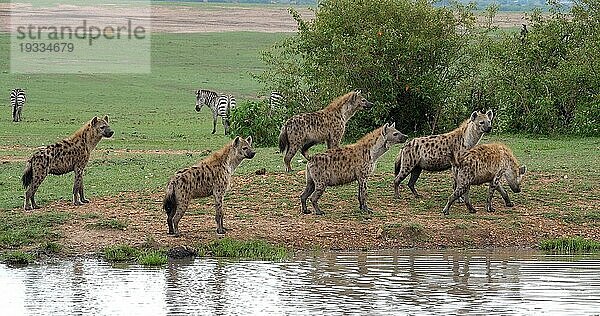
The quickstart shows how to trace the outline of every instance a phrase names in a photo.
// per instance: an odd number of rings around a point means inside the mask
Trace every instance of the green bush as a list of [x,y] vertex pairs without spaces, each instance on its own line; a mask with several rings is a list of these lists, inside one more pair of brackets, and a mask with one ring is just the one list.
[[[298,113],[321,109],[334,98],[354,89],[362,89],[376,105],[372,111],[359,113],[349,123],[348,136],[353,139],[386,122],[395,122],[404,133],[439,133],[453,128],[474,110],[492,109],[498,114],[494,126],[500,131],[542,134],[563,133],[585,135],[600,135],[600,53],[600,3],[595,0],[576,0],[567,14],[557,1],[550,0],[549,15],[537,10],[530,14],[527,33],[494,29],[492,22],[499,7],[495,4],[486,9],[484,27],[475,27],[474,4],[465,5],[451,1],[451,6],[435,7],[426,0],[320,0],[314,20],[304,20],[296,11],[290,10],[299,27],[298,33],[281,41],[261,55],[270,68],[258,77],[268,91],[275,90],[282,92],[287,98],[285,118]],[[273,145],[277,135],[264,133]]]
[[[480,67],[474,77],[487,79],[474,82],[465,82],[464,86],[476,87],[478,96],[482,99],[487,100],[490,107],[496,109],[499,114],[497,123],[504,131],[543,134],[552,134],[563,133],[585,135],[600,135],[600,73],[600,56],[597,52],[600,44],[600,29],[598,5],[596,1],[582,0],[577,2],[569,14],[563,12],[561,7],[555,3],[552,8],[550,16],[542,16],[538,10],[531,15],[528,32],[506,34],[496,41],[488,39],[479,43],[477,50],[486,53],[486,59],[478,61],[490,66],[485,70]],[[468,102],[468,97],[463,95],[462,100]]]
[[231,116],[231,127],[230,134],[235,137],[239,135],[244,137],[253,136],[253,146],[258,147],[264,147],[275,146],[279,135],[280,129],[286,115],[280,112],[272,111],[269,107],[266,102],[256,101],[242,101],[236,107]]
[[288,115],[321,109],[336,97],[354,89],[361,89],[376,106],[371,111],[357,114],[347,130],[351,138],[355,138],[386,122],[395,121],[402,131],[425,130],[430,131],[436,124],[447,96],[463,73],[460,64],[467,61],[462,51],[469,39],[474,20],[471,8],[456,4],[453,10],[443,7],[435,7],[425,0],[327,0],[319,2],[314,20],[303,20],[297,12],[290,10],[299,27],[299,34],[285,39],[261,55],[271,68],[259,77],[268,90],[278,90],[286,96],[290,110]]

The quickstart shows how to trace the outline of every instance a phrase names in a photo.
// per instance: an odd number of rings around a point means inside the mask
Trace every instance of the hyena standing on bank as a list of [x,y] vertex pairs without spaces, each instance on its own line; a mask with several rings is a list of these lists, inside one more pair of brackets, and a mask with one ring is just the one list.
[[358,111],[364,109],[369,109],[374,105],[361,95],[361,91],[354,91],[337,98],[333,101],[325,108],[316,112],[299,114],[288,119],[282,127],[279,138],[279,147],[281,153],[285,153],[284,160],[287,173],[292,171],[290,162],[300,148],[303,156],[308,159],[308,149],[316,144],[326,142],[328,149],[338,147],[345,132],[346,124],[351,117]]
[[225,146],[220,150],[191,167],[180,170],[170,179],[167,186],[166,195],[163,202],[163,207],[167,214],[168,234],[179,236],[178,223],[184,214],[191,199],[211,196],[214,196],[216,214],[215,218],[217,225],[217,234],[224,234],[222,205],[224,196],[226,191],[229,187],[232,175],[239,164],[245,159],[252,159],[256,153],[251,146],[252,140],[251,136],[245,139],[238,137],[235,140]]
[[511,189],[515,193],[519,193],[521,190],[520,186],[524,175],[526,172],[526,165],[520,166],[517,160],[509,148],[502,144],[481,144],[466,152],[456,153],[453,163],[452,169],[455,180],[455,188],[453,194],[448,198],[448,202],[444,208],[443,213],[448,216],[450,207],[459,197],[464,196],[465,205],[472,214],[476,212],[469,200],[469,189],[471,185],[477,185],[489,183],[489,188],[486,207],[487,212],[493,212],[492,201],[495,190],[499,191],[507,207],[511,207],[514,205],[510,200],[506,191],[501,187],[500,182],[502,178],[506,179]]
[[22,178],[23,185],[26,189],[24,207],[25,210],[30,210],[39,206],[34,201],[34,196],[39,186],[48,174],[61,175],[73,171],[75,172],[73,191],[73,205],[79,205],[90,202],[84,197],[83,174],[91,153],[98,143],[104,137],[111,137],[114,133],[108,124],[109,120],[108,115],[101,119],[95,117],[85,124],[71,136],[55,144],[47,146],[37,151],[27,162],[25,170]]
[[406,141],[407,136],[396,130],[395,123],[391,125],[386,124],[364,136],[357,142],[342,148],[336,148],[328,150],[324,153],[313,156],[307,164],[306,171],[306,188],[300,197],[303,214],[309,214],[306,201],[312,194],[311,201],[317,215],[325,214],[319,207],[317,203],[327,186],[341,185],[358,180],[358,194],[359,206],[361,211],[369,212],[366,202],[367,178],[371,175],[375,168],[376,161],[393,145]]
[[408,185],[413,194],[417,197],[419,196],[415,188],[416,181],[419,177],[422,170],[433,171],[443,171],[451,168],[451,162],[453,158],[454,152],[465,151],[475,146],[480,140],[485,133],[489,133],[492,128],[493,111],[489,110],[485,114],[477,111],[473,112],[470,118],[466,120],[456,129],[450,132],[444,134],[421,137],[413,139],[404,146],[396,157],[395,166],[395,175],[394,186],[395,196],[399,198],[399,185],[409,174],[411,175]]

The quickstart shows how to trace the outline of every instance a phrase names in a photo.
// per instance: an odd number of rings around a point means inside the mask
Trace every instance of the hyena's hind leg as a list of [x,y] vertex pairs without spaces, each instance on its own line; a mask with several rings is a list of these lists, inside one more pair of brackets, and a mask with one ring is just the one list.
[[294,156],[298,150],[299,149],[297,145],[290,143],[286,151],[284,158],[284,163],[286,168],[286,172],[291,172],[292,170],[291,165],[291,161]]
[[422,171],[422,168],[416,165],[410,173],[411,176],[407,185],[415,197],[420,197],[420,194],[416,191],[415,186],[416,183]]
[[42,168],[36,168],[32,167],[33,169],[33,175],[32,180],[26,190],[25,195],[24,209],[27,210],[37,209],[40,208],[35,201],[35,194],[37,190],[47,175],[49,171],[45,168],[41,169]]
[[304,191],[300,197],[301,201],[302,213],[306,214],[310,214],[311,212],[307,207],[307,200],[312,194],[315,190],[315,185],[314,181],[310,175],[309,171],[307,169],[306,183],[306,187]]
[[308,151],[310,148],[318,143],[317,141],[309,141],[303,145],[301,149],[301,153],[305,158],[305,159],[309,160],[310,158],[308,152]]
[[311,201],[316,215],[324,215],[325,213],[320,209],[318,205],[318,201],[324,192],[326,187],[324,184],[320,183],[315,183],[315,188],[313,193],[311,197]]
[[[401,183],[408,175],[412,173],[412,170],[414,166],[410,165],[409,164],[407,159],[405,159],[404,154],[401,159],[401,164],[398,173],[395,178],[394,181],[394,189],[395,197],[400,198],[399,187]],[[411,181],[412,179],[412,174],[411,176]],[[414,188],[414,184],[413,182],[413,186]]]
[[[169,226],[169,234],[171,234],[175,236],[180,236],[180,232],[178,228],[178,224],[181,219],[183,216],[187,208],[187,203],[181,203],[181,200],[177,205],[177,207],[175,211],[171,214],[167,213],[167,223]],[[171,221],[171,223],[169,223],[169,222],[169,217]]]
[[445,215],[449,215],[449,210],[453,203],[462,196],[466,196],[465,197],[465,202],[466,204],[468,201],[467,208],[468,207],[470,206],[470,201],[469,203],[468,200],[468,195],[464,195],[469,193],[468,192],[469,188],[468,186],[460,186],[460,184],[448,198],[448,200],[443,210],[443,214]]

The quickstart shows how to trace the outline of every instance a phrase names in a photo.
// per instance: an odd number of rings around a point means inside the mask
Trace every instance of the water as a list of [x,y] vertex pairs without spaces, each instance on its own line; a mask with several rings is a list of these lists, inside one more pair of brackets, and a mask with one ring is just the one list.
[[293,261],[280,263],[207,259],[171,262],[164,268],[148,268],[135,265],[117,266],[93,259],[76,259],[56,263],[15,268],[0,265],[0,310],[3,315],[164,315],[366,315],[513,314],[599,315],[600,311],[600,259],[596,257],[546,256],[537,253],[465,252],[339,252],[316,255],[298,255]]

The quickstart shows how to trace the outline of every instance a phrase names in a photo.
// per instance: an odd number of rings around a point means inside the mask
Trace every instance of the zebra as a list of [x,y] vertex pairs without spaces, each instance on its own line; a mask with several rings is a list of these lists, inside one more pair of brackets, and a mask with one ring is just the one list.
[[216,92],[208,90],[196,90],[196,111],[200,111],[203,105],[205,105],[211,109],[213,116],[213,129],[212,134],[216,133],[216,126],[217,118],[221,117],[222,121],[225,131],[226,136],[229,132],[229,119],[231,110],[235,107],[236,103],[235,98],[231,95],[221,95]]
[[277,112],[281,109],[285,100],[284,101],[284,97],[281,93],[274,91],[272,91],[269,97],[269,107],[270,105],[269,111],[270,113]]
[[235,108],[236,104],[235,98],[231,95],[221,95],[218,100],[217,115],[221,117],[223,122],[224,130],[224,134],[227,135],[229,134],[230,123],[231,111]]
[[21,121],[21,115],[22,109],[26,101],[26,97],[25,92],[23,89],[17,88],[10,91],[10,101],[12,108],[12,110],[13,122],[17,122]]

